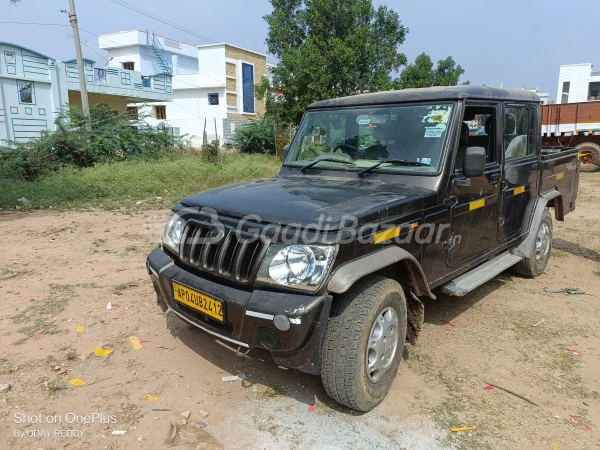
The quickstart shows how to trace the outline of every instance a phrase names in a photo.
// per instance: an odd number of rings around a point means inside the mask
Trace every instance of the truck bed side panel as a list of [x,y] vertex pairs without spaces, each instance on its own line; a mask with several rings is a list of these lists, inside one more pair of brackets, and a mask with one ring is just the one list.
[[557,219],[562,220],[562,217],[575,209],[579,178],[579,170],[578,151],[574,149],[568,149],[542,155],[542,165],[540,189],[539,191],[540,195],[555,190],[561,194],[561,204],[554,204]]

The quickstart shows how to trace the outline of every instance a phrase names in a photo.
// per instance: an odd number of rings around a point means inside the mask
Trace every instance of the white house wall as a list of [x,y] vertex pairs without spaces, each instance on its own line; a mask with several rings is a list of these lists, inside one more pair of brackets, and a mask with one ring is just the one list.
[[199,71],[202,77],[204,77],[213,83],[220,83],[225,85],[226,81],[225,67],[226,69],[225,44],[220,45],[202,46],[198,46],[198,62],[199,60],[201,70]]
[[592,64],[584,63],[586,64],[580,64],[564,65],[560,67],[557,94],[557,103],[562,103],[563,85],[564,82],[570,82],[570,86],[568,98],[568,103],[588,102],[588,96],[590,79],[592,71]]
[[[187,135],[194,146],[200,146],[202,142],[205,118],[207,122],[206,129],[209,142],[217,138],[215,134],[215,122],[216,120],[218,137],[221,141],[223,137],[223,119],[227,117],[226,101],[224,87],[219,90],[211,88],[199,88],[182,91],[174,90],[173,101],[169,103],[152,103],[140,108],[140,114],[150,126],[157,127],[162,121],[167,126],[179,129],[179,136]],[[166,108],[166,120],[155,119],[154,107],[163,104]],[[208,105],[208,97],[209,93],[219,93],[219,105]]]

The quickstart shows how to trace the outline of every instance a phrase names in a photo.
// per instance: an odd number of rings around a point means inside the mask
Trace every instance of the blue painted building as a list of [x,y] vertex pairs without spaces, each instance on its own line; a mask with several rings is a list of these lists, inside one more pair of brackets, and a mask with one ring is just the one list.
[[[10,141],[22,142],[32,139],[39,139],[42,131],[53,129],[55,116],[62,106],[69,104],[81,105],[81,101],[78,68],[76,60],[58,61],[51,57],[13,43],[0,42],[0,145]],[[109,67],[97,67],[94,60],[84,59],[84,68],[90,104],[107,104],[117,113],[126,113],[128,104],[142,104],[150,102],[170,102],[172,98],[171,75],[162,73],[145,76],[136,71]]]

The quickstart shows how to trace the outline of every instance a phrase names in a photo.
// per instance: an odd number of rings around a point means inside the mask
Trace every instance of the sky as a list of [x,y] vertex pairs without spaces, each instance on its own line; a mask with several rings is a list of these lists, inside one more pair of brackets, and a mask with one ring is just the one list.
[[[384,1],[374,0],[376,5],[384,4],[397,12],[403,25],[409,28],[409,33],[399,51],[406,54],[410,62],[424,50],[435,61],[451,56],[466,70],[461,81],[492,86],[539,88],[540,92],[549,92],[552,100],[556,95],[560,64],[593,63],[596,71],[600,71],[600,40],[597,29],[600,24],[600,0],[487,0],[472,2],[450,2],[446,0],[411,1],[393,0]],[[272,11],[269,0],[124,0],[129,3],[217,42],[225,42],[266,53],[267,26],[262,17]],[[7,0],[0,0],[0,41],[13,42],[59,59],[74,58],[74,47],[67,15],[58,11],[68,8],[68,0],[23,0],[15,7]],[[200,45],[209,42],[106,0],[75,0],[81,31],[84,55],[103,65],[105,54],[97,48],[97,35],[129,29],[147,29],[170,38]],[[29,25],[2,22],[35,22]],[[40,24],[60,24],[68,26],[44,25]]]

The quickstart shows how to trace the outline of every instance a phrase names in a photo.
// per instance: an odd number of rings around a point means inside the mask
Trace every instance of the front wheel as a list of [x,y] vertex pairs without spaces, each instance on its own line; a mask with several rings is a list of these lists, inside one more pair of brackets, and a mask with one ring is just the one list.
[[338,402],[353,409],[361,411],[369,411],[379,404],[386,396],[395,378],[404,348],[407,326],[406,302],[402,287],[396,281],[380,276],[370,276],[358,282],[335,302],[329,319],[323,357],[322,381],[329,396]]

